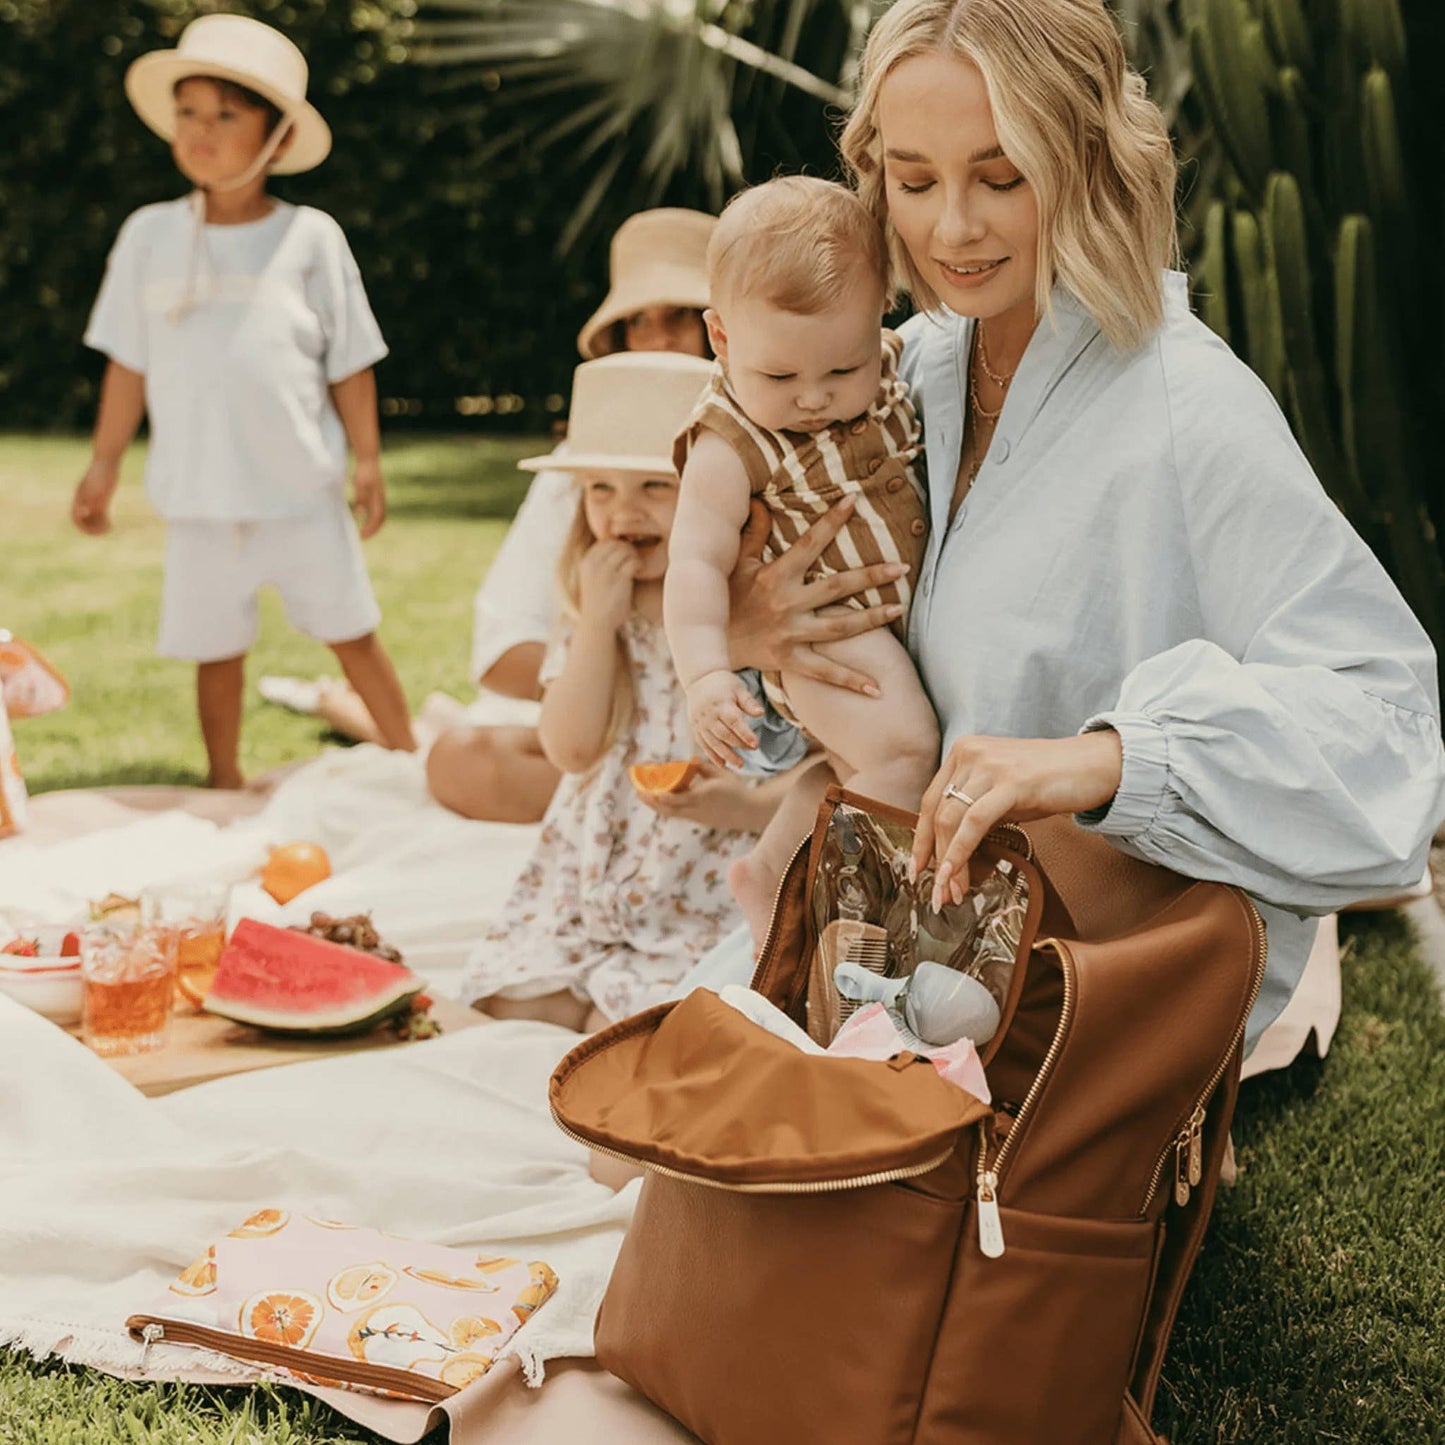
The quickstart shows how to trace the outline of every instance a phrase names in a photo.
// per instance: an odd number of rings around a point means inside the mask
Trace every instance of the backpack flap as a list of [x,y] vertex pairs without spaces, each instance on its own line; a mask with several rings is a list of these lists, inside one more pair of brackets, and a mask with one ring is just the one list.
[[863,1187],[926,1173],[949,1158],[962,1131],[989,1112],[985,1104],[940,1077],[932,1065],[905,1052],[889,1062],[810,1055],[769,1033],[704,988],[674,1005],[664,1005],[624,1021],[580,1044],[558,1066],[550,1086],[552,1112],[565,1131],[583,1143],[675,1178],[746,1192],[818,1192]]

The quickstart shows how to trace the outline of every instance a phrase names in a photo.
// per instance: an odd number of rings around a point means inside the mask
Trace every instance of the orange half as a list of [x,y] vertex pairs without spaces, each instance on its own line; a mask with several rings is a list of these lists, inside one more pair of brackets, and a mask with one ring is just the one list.
[[679,793],[685,791],[699,774],[701,770],[700,760],[695,759],[634,764],[628,770],[630,779],[635,789],[642,793]]

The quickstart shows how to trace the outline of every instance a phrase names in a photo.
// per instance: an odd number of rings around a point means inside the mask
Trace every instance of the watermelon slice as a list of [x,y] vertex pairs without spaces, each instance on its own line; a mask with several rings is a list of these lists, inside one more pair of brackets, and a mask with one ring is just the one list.
[[247,918],[241,919],[221,956],[214,981],[202,1005],[210,1013],[280,1034],[314,1037],[339,1036],[364,1032],[388,1017],[404,1011],[424,986],[425,981],[401,965],[359,950]]

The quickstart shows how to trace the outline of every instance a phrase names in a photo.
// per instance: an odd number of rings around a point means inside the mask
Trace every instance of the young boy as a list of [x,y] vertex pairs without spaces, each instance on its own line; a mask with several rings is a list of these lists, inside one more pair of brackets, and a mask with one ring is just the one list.
[[239,744],[245,657],[257,634],[256,594],[264,584],[278,588],[292,624],[331,647],[392,748],[414,747],[404,693],[376,634],[379,614],[345,496],[348,440],[356,459],[352,488],[363,539],[377,533],[385,514],[373,365],[387,353],[344,235],[329,215],[278,201],[266,193],[267,172],[296,173],[318,165],[330,150],[330,130],[305,98],[307,69],[300,51],[274,29],[241,16],[213,14],[187,26],[176,49],[144,55],[126,73],[126,93],[143,121],[170,143],[177,167],[195,189],[188,198],[140,208],[121,227],[84,340],[108,356],[90,462],[71,503],[74,523],[90,535],[107,532],[120,461],[144,414],[150,417],[147,493],[168,524],[159,651],[198,664],[197,698],[212,787],[240,787]]
[[[860,200],[841,185],[791,176],[745,191],[724,210],[707,254],[712,308],[704,314],[717,361],[711,385],[676,445],[681,487],[665,593],[666,625],[696,737],[715,762],[737,764],[738,749],[758,746],[751,723],[762,709],[727,663],[728,584],[752,497],[760,497],[774,517],[767,557],[782,552],[844,495],[855,498],[853,517],[815,570],[821,574],[882,561],[918,566],[927,530],[921,494],[911,468],[921,448],[916,414],[896,373],[900,340],[880,330],[889,290],[886,240]],[[859,793],[915,809],[935,771],[939,741],[937,721],[904,645],[908,579],[851,600],[854,606],[896,605],[895,626],[818,649],[876,678],[880,694],[869,698],[785,673],[763,679],[770,700],[823,744],[839,776]],[[798,839],[809,831],[827,769],[813,768],[785,800],[751,855],[733,866],[728,879],[760,949],[767,930],[775,887]]]

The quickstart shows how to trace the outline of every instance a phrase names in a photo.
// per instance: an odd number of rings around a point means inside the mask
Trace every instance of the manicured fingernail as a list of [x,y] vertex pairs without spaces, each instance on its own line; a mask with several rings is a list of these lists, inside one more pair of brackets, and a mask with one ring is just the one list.
[[881,691],[876,684],[867,684],[863,690],[865,695],[876,699],[881,697]]

